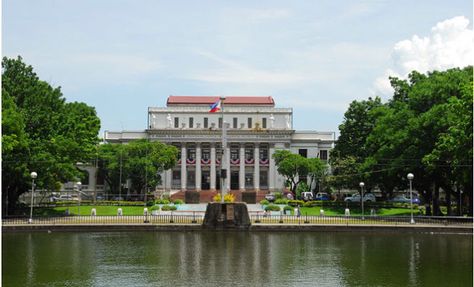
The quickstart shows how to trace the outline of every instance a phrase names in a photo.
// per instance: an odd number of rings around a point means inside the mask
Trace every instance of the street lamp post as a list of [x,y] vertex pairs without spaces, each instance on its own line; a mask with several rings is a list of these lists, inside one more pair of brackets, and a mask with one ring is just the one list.
[[365,186],[364,182],[360,182],[359,185],[361,188],[361,200],[362,216],[362,220],[366,219],[364,217],[364,202],[363,198],[364,194],[364,186]]
[[34,194],[35,180],[37,177],[37,173],[35,172],[31,172],[30,177],[31,175],[32,181],[31,199],[30,210],[30,217],[28,222],[31,224],[32,222],[33,207],[33,203],[34,199],[33,198]]
[[78,217],[80,214],[80,210],[81,194],[81,187],[82,183],[80,181],[76,183],[77,187],[78,197]]
[[410,223],[412,224],[416,224],[415,223],[413,216],[413,207],[412,190],[412,180],[414,179],[414,175],[412,173],[408,173],[407,175],[408,181],[409,179],[410,193],[410,200],[411,218]]

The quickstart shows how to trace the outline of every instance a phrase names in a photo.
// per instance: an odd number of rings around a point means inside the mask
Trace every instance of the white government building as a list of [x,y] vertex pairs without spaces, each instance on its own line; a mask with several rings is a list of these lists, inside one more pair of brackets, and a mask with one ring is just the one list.
[[[285,180],[277,171],[274,160],[271,155],[278,149],[286,149],[306,157],[328,159],[330,149],[334,148],[335,132],[297,131],[293,130],[293,108],[276,108],[273,98],[269,96],[250,97],[236,96],[228,96],[221,100],[223,111],[210,113],[210,106],[221,98],[217,96],[169,96],[165,107],[148,107],[148,128],[143,131],[105,132],[105,140],[109,143],[126,143],[132,140],[145,138],[151,141],[158,141],[176,146],[180,152],[177,165],[162,175],[163,186],[158,188],[174,191],[196,191],[207,190],[214,191],[220,189],[220,169],[226,169],[226,190],[253,191],[283,191]],[[221,168],[223,121],[226,126],[227,143],[225,154],[229,156]]]

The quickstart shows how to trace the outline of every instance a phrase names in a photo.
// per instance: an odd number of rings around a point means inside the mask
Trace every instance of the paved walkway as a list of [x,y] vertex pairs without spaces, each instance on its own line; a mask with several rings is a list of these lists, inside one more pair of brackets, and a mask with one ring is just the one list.
[[[200,203],[198,204],[182,204],[184,205],[178,207],[178,211],[194,211],[205,212],[207,207],[207,203]],[[260,204],[247,204],[248,211],[251,212],[255,212],[259,211],[260,212],[264,210]]]

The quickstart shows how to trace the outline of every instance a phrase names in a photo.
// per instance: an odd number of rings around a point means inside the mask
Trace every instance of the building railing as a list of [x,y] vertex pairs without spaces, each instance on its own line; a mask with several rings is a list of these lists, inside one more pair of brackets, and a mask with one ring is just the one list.
[[[63,216],[33,217],[32,224],[41,225],[88,225],[125,224],[202,224],[204,219],[204,212],[198,211],[163,211],[156,215],[151,214],[145,215],[124,216],[112,215],[105,216],[101,215],[93,216]],[[284,224],[293,225],[297,224],[344,225],[378,225],[387,226],[410,225],[410,216],[315,216],[303,215],[299,216],[291,215],[286,215],[282,213],[250,212],[251,224]],[[416,225],[462,227],[473,228],[473,217],[442,217],[414,216],[415,224]],[[2,224],[6,226],[11,225],[28,225],[29,218],[25,216],[20,217],[6,217],[2,219]]]
[[[113,215],[109,215],[105,216],[101,215],[93,216],[61,216],[39,217],[33,217],[32,224],[41,225],[97,225],[120,224],[181,224],[202,224],[204,217],[204,212],[187,212],[187,214],[183,214],[183,212],[162,212],[161,214],[155,215],[150,214],[146,215],[123,216]],[[9,217],[2,219],[3,226],[14,225],[28,225],[29,217]]]
[[[361,224],[366,225],[411,225],[411,216],[375,216],[371,215],[363,216],[327,216],[305,215],[296,216],[294,215],[286,215],[282,212],[267,213],[265,212],[256,212],[251,214],[251,219],[252,223],[272,224],[278,223],[283,224],[311,224],[334,225],[357,225]],[[473,227],[473,217],[454,217],[432,216],[414,216],[415,225],[433,225],[454,226]]]

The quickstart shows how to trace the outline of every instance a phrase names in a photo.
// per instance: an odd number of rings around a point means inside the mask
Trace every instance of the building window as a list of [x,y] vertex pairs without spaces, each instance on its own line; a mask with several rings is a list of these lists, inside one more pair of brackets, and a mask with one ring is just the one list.
[[207,160],[211,159],[210,158],[210,150],[208,148],[204,148],[202,151],[202,159]]
[[236,129],[237,129],[238,125],[238,118],[233,118],[233,128]]
[[262,118],[262,128],[266,129],[267,127],[267,119],[266,118]]
[[252,128],[252,118],[248,118],[248,127],[249,129]]
[[206,116],[204,119],[204,128],[208,128],[208,119]]
[[261,160],[265,160],[268,159],[268,148],[266,147],[261,147],[259,150],[259,157]]
[[230,158],[233,160],[239,159],[239,148],[237,147],[231,147],[230,152]]
[[189,128],[193,128],[193,125],[194,121],[193,117],[190,117],[189,120]]
[[300,155],[305,158],[307,158],[307,149],[299,149],[298,151],[299,155]]
[[218,128],[222,128],[223,124],[222,126],[222,118],[219,118],[218,121]]
[[174,119],[174,126],[175,128],[179,128],[179,119],[180,118],[176,117]]
[[194,160],[196,157],[196,149],[194,148],[188,148],[187,153],[187,159],[192,160]]
[[254,158],[254,148],[251,146],[246,146],[245,149],[245,158],[246,160],[250,160]]
[[326,150],[320,150],[320,159],[323,160],[327,160],[328,158],[328,151]]

